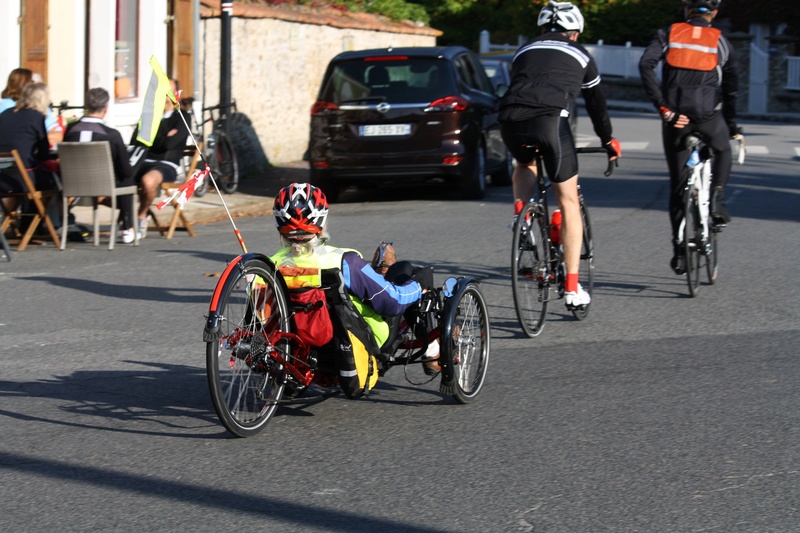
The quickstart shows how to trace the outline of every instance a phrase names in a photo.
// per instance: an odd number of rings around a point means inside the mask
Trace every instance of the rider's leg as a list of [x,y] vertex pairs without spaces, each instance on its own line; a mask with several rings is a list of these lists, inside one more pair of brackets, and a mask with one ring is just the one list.
[[664,152],[668,167],[670,180],[669,199],[669,214],[672,236],[673,256],[670,261],[670,266],[676,274],[681,275],[685,272],[685,250],[680,238],[680,226],[684,218],[684,193],[688,176],[686,165],[691,152],[685,149],[681,144],[683,137],[689,132],[689,128],[677,129],[665,123],[662,127],[662,136]]
[[516,164],[512,176],[512,186],[515,203],[515,215],[519,213],[523,207],[532,196],[537,179],[536,166],[535,161],[528,165]]
[[562,215],[561,242],[562,242],[564,262],[567,275],[567,283],[564,288],[568,292],[576,292],[583,235],[583,230],[578,193],[578,178],[577,174],[564,182],[552,184]]
[[711,203],[711,214],[715,222],[722,223],[730,223],[730,217],[724,200],[725,190],[732,166],[732,153],[730,145],[730,134],[729,129],[722,116],[718,115],[715,119],[699,125],[698,130],[703,131],[709,139],[714,155],[712,164]]

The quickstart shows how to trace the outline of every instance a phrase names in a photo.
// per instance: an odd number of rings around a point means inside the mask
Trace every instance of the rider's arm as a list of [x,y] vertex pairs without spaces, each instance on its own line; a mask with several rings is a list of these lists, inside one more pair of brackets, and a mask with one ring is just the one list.
[[605,97],[600,86],[601,80],[595,60],[591,58],[584,72],[584,78],[581,87],[581,92],[595,132],[601,140],[603,146],[612,141],[612,129]]
[[723,110],[723,115],[733,135],[736,127],[735,121],[736,117],[736,105],[739,83],[735,57],[733,48],[723,36],[719,41],[720,55],[720,61],[722,68],[722,78],[721,83]]
[[342,273],[346,286],[351,294],[359,298],[363,302],[367,302],[379,314],[385,316],[396,316],[401,314],[420,299],[422,292],[420,284],[413,280],[409,280],[402,284],[394,284],[387,281],[379,274],[362,258],[355,252],[347,252],[342,257]]
[[665,31],[663,29],[658,31],[656,35],[652,40],[643,53],[640,60],[639,65],[640,76],[642,81],[644,90],[656,108],[668,107],[667,103],[663,96],[660,83],[657,78],[655,70],[660,61],[664,59],[667,44]]

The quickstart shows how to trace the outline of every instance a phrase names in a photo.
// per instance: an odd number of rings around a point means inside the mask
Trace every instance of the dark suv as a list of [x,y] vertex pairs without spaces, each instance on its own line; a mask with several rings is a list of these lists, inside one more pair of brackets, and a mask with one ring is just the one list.
[[318,99],[312,107],[309,152],[311,182],[321,187],[330,200],[335,201],[343,187],[350,185],[374,185],[389,181],[438,178],[454,181],[465,198],[481,198],[485,195],[486,175],[491,174],[493,185],[507,185],[511,182],[512,160],[502,141],[497,120],[497,96],[477,56],[466,48],[451,46],[378,49],[340,53],[331,61],[324,76]]

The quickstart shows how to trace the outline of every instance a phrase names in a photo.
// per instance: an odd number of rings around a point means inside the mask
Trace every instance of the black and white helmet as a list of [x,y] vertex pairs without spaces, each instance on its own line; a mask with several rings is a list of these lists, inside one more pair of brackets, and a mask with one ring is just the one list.
[[558,32],[565,31],[572,31],[583,32],[584,26],[584,19],[578,7],[569,2],[557,2],[552,0],[539,12],[538,22],[538,26],[544,27],[550,31],[554,31]]
[[707,13],[712,11],[716,11],[720,7],[721,0],[683,0],[683,3],[690,8],[693,12],[702,13]]

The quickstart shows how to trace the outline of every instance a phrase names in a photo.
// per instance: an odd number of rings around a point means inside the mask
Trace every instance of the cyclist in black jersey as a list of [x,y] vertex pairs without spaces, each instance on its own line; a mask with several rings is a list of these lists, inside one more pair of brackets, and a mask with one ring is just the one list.
[[[683,195],[689,173],[685,167],[692,150],[683,145],[683,140],[689,133],[699,132],[705,136],[714,153],[712,173],[711,215],[716,223],[728,223],[730,219],[724,200],[724,190],[732,167],[732,157],[729,139],[739,132],[735,121],[738,80],[733,49],[719,30],[710,26],[718,11],[720,0],[684,0],[686,21],[659,30],[642,55],[638,66],[645,90],[663,119],[662,132],[664,150],[669,170],[671,185],[669,207],[674,251],[671,266],[676,274],[681,275],[685,272],[684,246],[678,244],[680,224],[684,218]],[[663,60],[662,81],[658,81],[654,69]]]
[[517,162],[513,175],[513,188],[516,217],[533,192],[537,179],[533,145],[542,149],[544,167],[551,182],[562,214],[561,239],[566,270],[565,301],[568,308],[589,305],[591,298],[578,282],[578,276],[583,229],[578,198],[578,166],[575,145],[568,119],[570,106],[580,94],[584,100],[595,131],[612,161],[621,155],[621,146],[613,136],[605,98],[600,88],[600,76],[594,59],[576,39],[583,30],[584,20],[580,10],[570,2],[551,2],[540,11],[538,19],[542,34],[525,43],[516,53],[513,60],[510,86],[500,103],[500,120],[503,140]]

